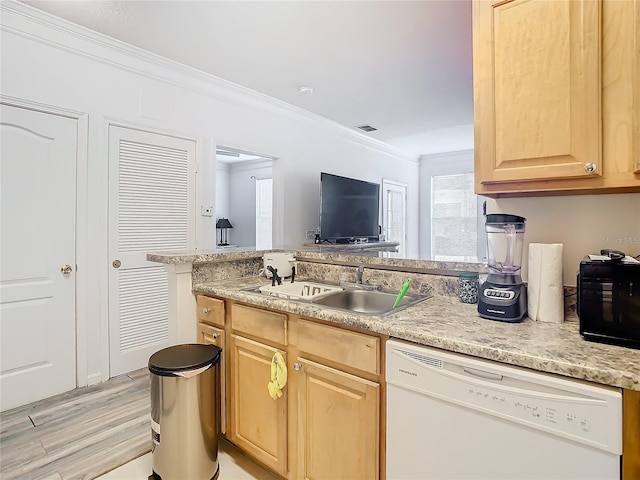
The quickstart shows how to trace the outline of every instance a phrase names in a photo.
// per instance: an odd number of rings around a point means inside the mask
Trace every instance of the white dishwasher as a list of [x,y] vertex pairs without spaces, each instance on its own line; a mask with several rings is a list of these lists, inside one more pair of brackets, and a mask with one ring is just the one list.
[[622,445],[622,403],[620,390],[536,372],[394,340],[388,340],[386,353],[387,399],[387,480],[472,479],[494,480],[501,479],[561,480],[576,479],[619,480]]

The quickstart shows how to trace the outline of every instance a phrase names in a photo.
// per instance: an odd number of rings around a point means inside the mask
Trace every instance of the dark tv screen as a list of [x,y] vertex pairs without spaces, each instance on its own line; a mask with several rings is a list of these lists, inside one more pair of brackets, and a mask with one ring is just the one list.
[[321,172],[321,201],[320,224],[320,237],[324,240],[336,240],[341,239],[371,237],[378,238],[379,230],[379,194],[380,188],[378,184]]

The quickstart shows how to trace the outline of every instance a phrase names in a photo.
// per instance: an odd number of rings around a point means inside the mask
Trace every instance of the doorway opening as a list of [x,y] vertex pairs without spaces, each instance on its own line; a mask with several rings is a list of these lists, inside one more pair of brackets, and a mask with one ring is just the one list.
[[225,218],[229,220],[233,227],[227,231],[227,246],[216,248],[254,247],[259,250],[272,248],[273,238],[272,228],[273,222],[273,166],[275,157],[218,145],[216,149],[215,215],[216,219]]

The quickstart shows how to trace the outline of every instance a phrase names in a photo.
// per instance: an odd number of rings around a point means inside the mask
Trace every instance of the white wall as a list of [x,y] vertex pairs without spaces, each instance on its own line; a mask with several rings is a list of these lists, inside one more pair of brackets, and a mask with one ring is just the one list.
[[520,198],[512,198],[487,201],[487,213],[509,213],[523,216],[527,219],[525,226],[525,249],[523,253],[523,279],[527,278],[528,243],[563,243],[563,263],[564,285],[576,286],[576,277],[580,260],[589,253],[599,253],[600,249],[609,248],[620,250],[632,256],[640,255],[640,194],[605,194],[596,195]]
[[378,182],[383,177],[407,183],[409,187],[408,216],[410,245],[417,249],[418,192],[417,163],[394,149],[352,130],[254,92],[176,64],[73,25],[16,2],[2,2],[0,6],[2,29],[0,41],[2,68],[0,73],[1,93],[4,99],[25,103],[34,108],[59,107],[88,115],[88,131],[79,132],[87,148],[88,162],[78,168],[82,172],[80,198],[86,211],[77,221],[78,272],[84,272],[84,282],[78,286],[78,331],[83,332],[78,339],[80,384],[93,383],[108,377],[108,279],[109,257],[107,242],[108,196],[108,125],[114,123],[170,134],[196,140],[198,161],[196,211],[198,246],[206,249],[215,244],[215,217],[199,216],[200,206],[216,203],[215,180],[216,175],[215,144],[247,151],[264,152],[279,159],[274,167],[274,246],[299,247],[305,240],[305,230],[316,227],[319,201],[319,174],[321,170]]
[[[275,173],[282,165],[283,183],[274,184],[275,196],[281,195],[285,205],[298,205],[300,207],[286,210],[294,217],[289,219],[289,225],[302,226],[301,232],[286,231],[289,241],[285,246],[292,247],[308,241],[304,239],[305,230],[316,230],[319,221],[320,197],[320,171],[381,184],[383,178],[389,180],[407,184],[407,255],[415,258],[418,253],[419,214],[418,209],[418,164],[391,157],[380,151],[370,148],[363,149],[357,143],[347,139],[344,150],[339,154],[333,148],[329,137],[324,137],[316,148],[307,148],[302,156],[279,159],[274,168]],[[306,132],[300,132],[303,140]]]

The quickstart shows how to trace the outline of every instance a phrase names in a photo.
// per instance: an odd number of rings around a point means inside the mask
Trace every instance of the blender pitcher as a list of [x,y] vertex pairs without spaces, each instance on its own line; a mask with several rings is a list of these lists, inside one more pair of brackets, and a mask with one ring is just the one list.
[[525,218],[520,216],[503,214],[492,214],[487,216],[485,229],[487,234],[488,248],[488,265],[491,273],[512,275],[517,274],[521,269],[525,223]]
[[486,216],[487,253],[489,272],[487,279],[480,288],[478,303],[478,311],[481,317],[496,320],[511,322],[518,322],[523,320],[527,312],[527,296],[526,287],[523,283],[520,274],[524,241],[525,223],[526,219],[520,216],[507,214],[491,214]]

